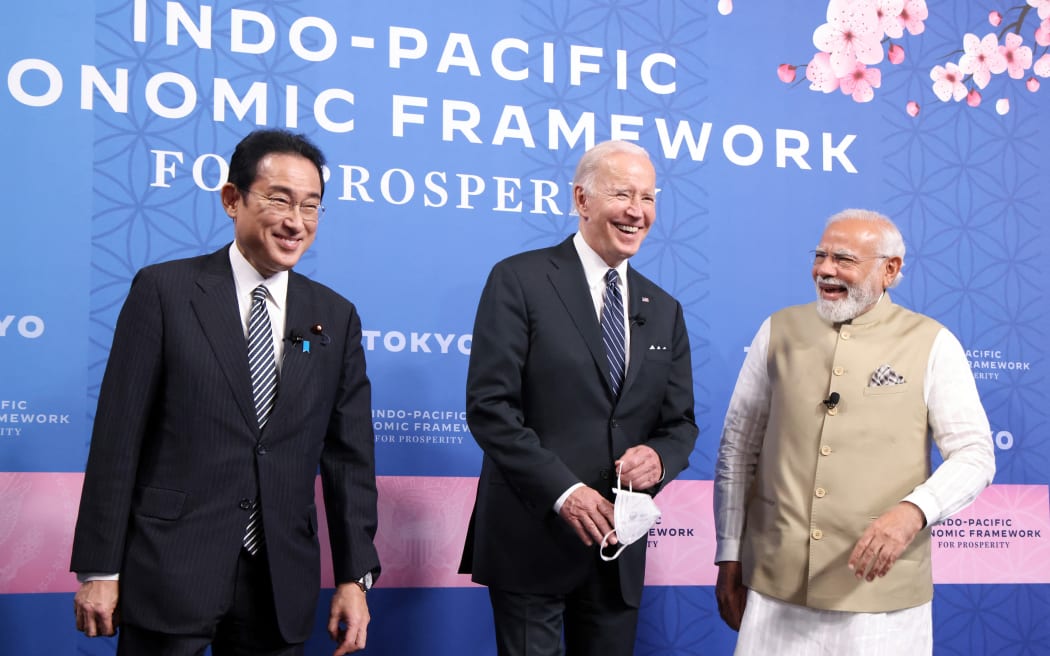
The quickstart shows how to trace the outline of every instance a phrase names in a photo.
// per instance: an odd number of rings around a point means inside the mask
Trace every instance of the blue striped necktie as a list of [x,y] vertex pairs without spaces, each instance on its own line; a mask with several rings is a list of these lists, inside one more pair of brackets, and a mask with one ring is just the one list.
[[[267,291],[265,285],[259,285],[252,291],[252,304],[249,320],[248,343],[249,365],[256,415],[260,430],[266,425],[272,409],[277,389],[277,376],[273,343],[273,333],[266,305]],[[251,501],[250,514],[243,539],[243,544],[246,550],[253,555],[257,554],[263,542],[259,499]]]
[[614,396],[618,396],[624,379],[625,365],[625,335],[623,302],[619,284],[619,275],[616,269],[609,269],[605,275],[606,287],[604,295],[601,319],[602,336],[607,355],[610,374],[610,381]]

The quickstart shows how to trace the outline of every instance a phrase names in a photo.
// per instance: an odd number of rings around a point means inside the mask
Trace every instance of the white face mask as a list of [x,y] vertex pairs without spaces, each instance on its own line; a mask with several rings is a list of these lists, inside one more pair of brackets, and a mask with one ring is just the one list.
[[[646,535],[651,527],[661,518],[661,512],[649,494],[633,492],[633,485],[627,490],[622,489],[620,481],[620,473],[618,470],[617,481],[617,487],[612,490],[616,496],[614,507],[614,529],[608,532],[603,538],[599,554],[604,561],[611,561],[617,558],[627,546]],[[619,544],[615,552],[610,556],[606,556],[604,552],[608,538],[615,532]]]

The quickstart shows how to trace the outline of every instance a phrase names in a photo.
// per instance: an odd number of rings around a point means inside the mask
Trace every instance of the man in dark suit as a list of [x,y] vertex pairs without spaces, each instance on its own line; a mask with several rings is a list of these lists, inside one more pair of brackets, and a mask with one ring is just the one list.
[[[491,272],[477,309],[467,383],[467,414],[470,430],[484,452],[476,502],[468,530],[461,570],[489,588],[501,656],[562,654],[562,633],[569,654],[632,654],[643,582],[646,544],[642,539],[609,563],[599,558],[599,544],[614,525],[613,487],[619,474],[623,487],[654,494],[686,467],[696,438],[689,344],[681,306],[676,300],[627,265],[655,221],[655,172],[645,150],[634,144],[614,141],[596,145],[581,158],[574,180],[574,198],[579,215],[579,233],[556,246],[517,255],[498,263]],[[610,355],[603,342],[618,341],[620,356]],[[620,309],[615,320],[602,317],[608,306]],[[605,301],[607,293],[617,293],[622,300]]]
[[233,244],[209,255],[146,267],[136,275],[119,318],[100,394],[70,565],[82,582],[74,602],[78,628],[89,636],[114,634],[119,622],[118,654],[201,654],[210,643],[214,654],[301,654],[313,624],[319,591],[320,565],[314,486],[319,464],[337,582],[328,627],[341,655],[364,647],[369,616],[365,592],[380,570],[373,542],[377,520],[370,390],[361,343],[361,323],[353,305],[334,291],[290,270],[313,242],[322,209],[324,155],[304,137],[279,130],[261,130],[248,135],[235,149],[221,197],[236,232]]

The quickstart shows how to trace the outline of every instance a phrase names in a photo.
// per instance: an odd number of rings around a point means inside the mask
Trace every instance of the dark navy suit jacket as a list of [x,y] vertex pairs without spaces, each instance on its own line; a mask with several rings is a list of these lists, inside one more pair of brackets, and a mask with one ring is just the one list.
[[[613,397],[598,317],[571,237],[559,245],[510,257],[494,266],[480,300],[474,328],[467,387],[467,416],[470,430],[485,454],[460,570],[477,582],[516,592],[556,594],[570,592],[589,571],[598,546],[587,547],[553,509],[556,499],[572,485],[580,481],[611,499],[616,478],[612,462],[632,446],[646,443],[662,457],[666,484],[687,466],[697,433],[694,417],[690,347],[680,303],[633,269],[628,269],[631,359],[619,399]],[[631,606],[639,605],[643,586],[646,540],[638,540],[618,557],[623,598]]]
[[[289,274],[286,322],[289,333],[312,341],[308,351],[301,342],[286,342],[275,407],[264,430],[259,431],[253,403],[246,344],[227,247],[209,255],[146,267],[137,274],[121,312],[99,398],[70,567],[76,572],[119,572],[122,621],[164,633],[198,633],[214,621],[231,598],[236,565],[247,520],[246,501],[259,496],[279,629],[286,641],[302,642],[311,634],[320,584],[320,568],[315,480],[320,467],[337,584],[380,569],[373,542],[377,520],[370,390],[361,343],[361,323],[353,305],[335,292],[294,272]],[[321,324],[328,343],[310,331],[315,324]]]

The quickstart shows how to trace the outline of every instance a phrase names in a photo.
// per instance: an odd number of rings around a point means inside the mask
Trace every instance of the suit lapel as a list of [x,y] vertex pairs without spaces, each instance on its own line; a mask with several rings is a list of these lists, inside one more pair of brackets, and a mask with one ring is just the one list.
[[252,396],[247,353],[247,345],[239,314],[234,282],[227,246],[207,257],[204,269],[197,281],[197,292],[191,301],[194,313],[229,384],[236,402],[249,426],[258,431],[256,415]]
[[625,395],[638,375],[646,354],[648,338],[645,318],[649,310],[651,293],[645,288],[645,282],[628,265],[628,293],[629,297],[627,309],[629,320],[629,329],[631,333],[630,360],[621,392],[621,398]]
[[552,267],[548,277],[566,310],[583,338],[601,374],[602,382],[607,390],[612,394],[608,362],[601,335],[601,330],[582,264],[573,244],[573,237],[569,238],[553,248],[551,256]]

